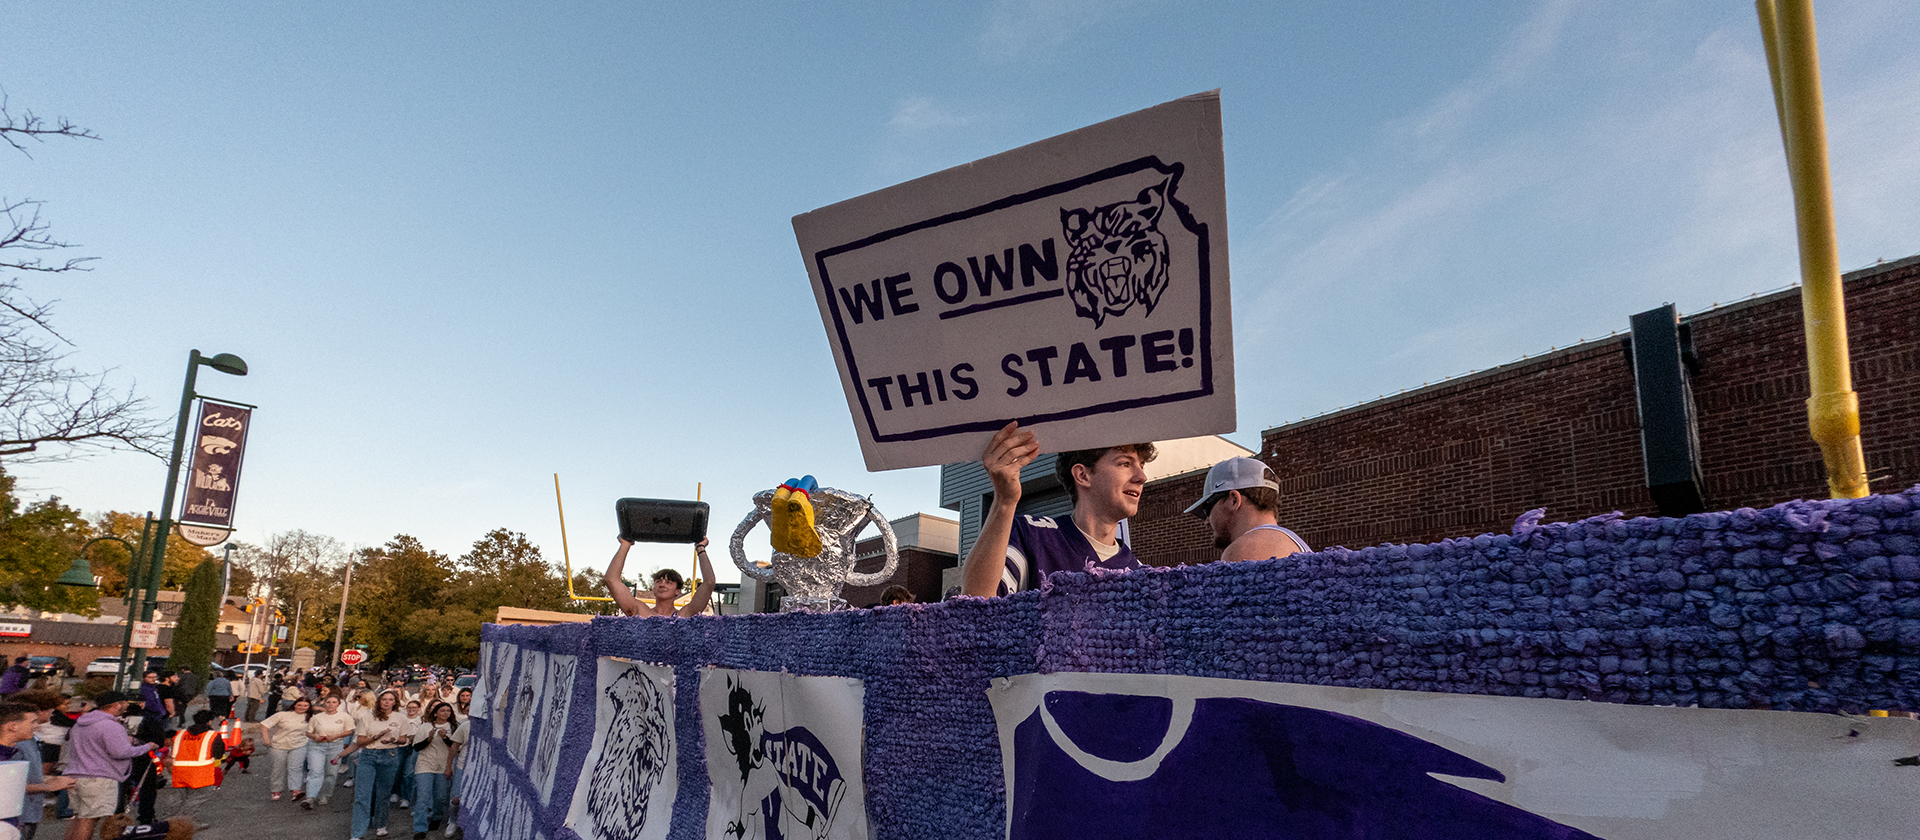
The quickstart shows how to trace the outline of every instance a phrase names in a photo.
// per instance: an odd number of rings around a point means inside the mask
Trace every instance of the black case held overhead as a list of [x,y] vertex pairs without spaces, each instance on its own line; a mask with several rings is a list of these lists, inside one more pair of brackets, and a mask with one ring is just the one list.
[[637,498],[621,498],[616,503],[616,515],[619,522],[621,538],[631,542],[672,543],[696,543],[706,537],[710,510],[708,503],[696,501]]

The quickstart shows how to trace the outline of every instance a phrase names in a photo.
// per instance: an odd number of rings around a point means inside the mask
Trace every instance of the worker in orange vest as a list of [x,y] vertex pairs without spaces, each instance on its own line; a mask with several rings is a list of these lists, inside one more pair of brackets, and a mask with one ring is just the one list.
[[194,714],[192,725],[176,733],[171,744],[171,767],[172,787],[184,789],[182,808],[184,817],[193,821],[198,831],[211,827],[201,818],[201,810],[212,790],[219,784],[219,765],[226,752],[225,740],[211,725],[214,713],[204,709]]

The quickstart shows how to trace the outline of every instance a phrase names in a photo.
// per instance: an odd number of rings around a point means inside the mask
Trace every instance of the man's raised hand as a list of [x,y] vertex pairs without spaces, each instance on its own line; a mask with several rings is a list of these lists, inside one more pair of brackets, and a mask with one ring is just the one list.
[[1037,458],[1040,448],[1034,433],[1020,430],[1017,421],[1012,421],[993,435],[982,457],[982,463],[994,486],[996,501],[1003,504],[1017,502],[1021,494],[1020,470]]

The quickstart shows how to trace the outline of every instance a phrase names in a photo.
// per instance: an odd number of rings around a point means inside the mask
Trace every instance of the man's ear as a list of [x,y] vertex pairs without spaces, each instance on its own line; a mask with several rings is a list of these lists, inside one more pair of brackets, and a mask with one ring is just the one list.
[[1075,484],[1080,486],[1091,487],[1091,475],[1090,466],[1083,464],[1074,464],[1070,469],[1070,475]]

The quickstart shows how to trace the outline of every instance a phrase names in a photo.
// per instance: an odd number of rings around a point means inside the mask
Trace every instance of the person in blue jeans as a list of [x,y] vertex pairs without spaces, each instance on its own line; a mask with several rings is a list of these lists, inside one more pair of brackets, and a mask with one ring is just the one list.
[[[402,764],[392,795],[398,798],[400,807],[409,808],[415,799],[415,782],[417,749],[409,749],[402,752]],[[405,702],[406,719],[405,723],[410,736],[418,724],[422,722],[422,703],[417,700]]]
[[359,751],[355,774],[357,780],[350,838],[364,838],[370,826],[375,829],[374,837],[388,837],[389,806],[387,792],[391,790],[401,765],[401,750],[410,747],[408,727],[404,714],[398,711],[399,696],[391,691],[380,694],[374,706],[359,717],[354,740],[341,754],[340,761]]
[[453,756],[456,751],[454,709],[449,703],[439,702],[433,705],[426,719],[414,725],[412,750],[416,753],[414,797],[412,801],[414,835],[417,840],[424,840],[428,832],[440,830],[447,817],[453,774]]
[[334,793],[336,777],[340,768],[337,761],[348,741],[354,738],[357,726],[355,717],[341,710],[341,699],[336,695],[330,695],[322,701],[322,711],[310,715],[307,731],[309,742],[303,805],[311,810],[312,805],[327,805]]

